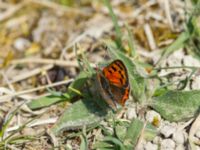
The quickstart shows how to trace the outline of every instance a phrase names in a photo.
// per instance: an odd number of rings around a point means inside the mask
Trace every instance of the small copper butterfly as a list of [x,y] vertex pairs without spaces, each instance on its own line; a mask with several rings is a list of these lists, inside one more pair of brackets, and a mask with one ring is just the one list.
[[128,74],[127,70],[124,64],[121,60],[114,60],[114,61],[110,63],[110,64],[99,71],[97,71],[97,84],[100,91],[100,93],[101,97],[105,100],[112,109],[116,110],[117,108],[116,102],[117,103],[123,106],[125,106],[124,105],[126,101],[129,97],[130,88]]

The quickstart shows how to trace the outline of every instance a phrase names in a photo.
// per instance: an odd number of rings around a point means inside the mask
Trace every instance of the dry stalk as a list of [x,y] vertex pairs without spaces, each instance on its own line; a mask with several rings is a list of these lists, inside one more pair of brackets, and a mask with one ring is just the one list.
[[68,84],[72,82],[73,80],[74,79],[70,79],[68,80],[67,80],[59,82],[53,83],[49,85],[42,86],[35,88],[31,89],[18,92],[10,94],[11,95],[5,95],[0,97],[0,103],[2,103],[8,101],[9,98],[11,98],[26,94],[33,92],[37,92],[36,91],[48,88],[57,86],[65,84]]

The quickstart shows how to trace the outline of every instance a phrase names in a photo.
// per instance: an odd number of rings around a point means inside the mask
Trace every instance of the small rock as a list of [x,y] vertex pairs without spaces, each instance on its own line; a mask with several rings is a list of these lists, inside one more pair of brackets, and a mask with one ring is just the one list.
[[138,146],[137,144],[137,150],[145,150],[145,145],[148,143],[144,140],[142,140],[139,144]]
[[153,139],[153,143],[158,145],[159,144],[161,143],[162,138],[158,136],[157,136]]
[[153,124],[153,125],[158,126],[159,126],[160,122],[161,122],[161,118],[160,114],[152,110],[150,111],[148,111],[146,115],[146,120]]
[[174,126],[170,125],[166,125],[162,127],[160,131],[162,135],[164,135],[165,138],[167,138],[171,136],[176,130],[176,128]]
[[185,145],[180,144],[178,146],[177,145],[175,150],[184,150],[187,149],[183,146]]
[[186,141],[185,140],[184,132],[179,130],[174,133],[173,134],[173,140],[178,144],[182,144]]
[[195,145],[194,148],[194,150],[200,150],[200,146]]
[[198,129],[195,135],[196,137],[200,139],[200,129]]
[[173,140],[169,139],[166,139],[162,141],[161,144],[161,150],[174,150],[175,148],[175,142]]
[[150,142],[147,142],[147,143],[144,147],[145,150],[157,150],[158,149],[158,145],[154,144]]
[[30,41],[24,38],[17,38],[14,42],[14,48],[15,48],[19,51],[23,51],[29,47],[30,47],[30,43],[31,45]]
[[127,117],[127,119],[132,120],[130,119],[137,118],[137,116],[135,108],[131,107],[129,107],[126,113]]

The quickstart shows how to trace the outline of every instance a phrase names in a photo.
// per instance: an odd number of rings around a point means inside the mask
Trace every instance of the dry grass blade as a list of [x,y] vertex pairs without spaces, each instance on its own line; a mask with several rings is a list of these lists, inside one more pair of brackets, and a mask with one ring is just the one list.
[[19,4],[8,9],[5,13],[1,13],[0,16],[0,22],[1,22],[7,19],[13,15],[18,11],[24,7],[27,3],[27,1],[23,1],[25,2],[19,3]]
[[34,76],[41,73],[42,72],[53,68],[54,65],[47,65],[41,68],[37,68],[31,71],[29,71],[25,73],[19,75],[12,78],[10,82],[13,83],[21,81],[28,78],[32,76]]
[[9,95],[5,95],[0,97],[0,103],[2,103],[8,101],[8,99],[14,97],[29,93],[34,92],[39,90],[48,88],[53,87],[60,85],[67,84],[71,83],[73,80],[74,79],[69,79],[69,80],[58,82],[43,86],[27,90],[14,93],[13,93]]
[[32,3],[33,3],[43,6],[54,9],[57,11],[57,10],[67,13],[75,13],[80,15],[84,15],[88,16],[89,14],[89,13],[84,11],[80,9],[72,8],[65,6],[60,5],[50,1],[46,0],[41,0],[43,1],[39,0],[26,0],[28,1]]
[[56,65],[66,67],[78,67],[78,65],[76,61],[72,61],[60,60],[51,59],[37,58],[26,58],[24,59],[17,59],[12,61],[11,64],[15,65],[20,64],[25,64],[30,63],[35,64],[33,63],[38,64],[43,64]]
[[145,24],[144,26],[144,30],[148,40],[149,45],[151,49],[152,50],[156,49],[156,45],[154,37],[150,26],[148,25],[150,24]]
[[189,134],[189,140],[191,148],[193,149],[193,143],[200,145],[200,141],[198,141],[195,137],[194,138],[195,134],[200,127],[200,113],[193,123],[190,129]]
[[170,8],[169,4],[169,0],[162,1],[164,2],[165,9],[165,13],[170,27],[173,32],[174,28],[173,22],[171,16]]
[[[26,125],[28,127],[33,127],[43,125],[50,124],[54,124],[57,120],[59,118],[48,118],[50,119],[47,119],[43,120],[45,119],[36,120]],[[9,132],[17,130],[21,127],[20,125],[16,125],[16,126],[11,127],[6,130],[6,132]]]

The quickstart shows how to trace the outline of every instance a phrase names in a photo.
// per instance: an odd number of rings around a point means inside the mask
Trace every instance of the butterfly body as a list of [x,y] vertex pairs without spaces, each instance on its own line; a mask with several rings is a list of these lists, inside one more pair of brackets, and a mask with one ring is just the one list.
[[121,60],[115,60],[110,64],[102,69],[102,71],[98,72],[97,73],[97,82],[100,92],[100,94],[102,97],[109,105],[112,109],[116,110],[117,106],[116,103],[122,105],[123,107],[126,101],[129,97],[130,88],[129,83],[128,74],[127,70],[125,66]]

